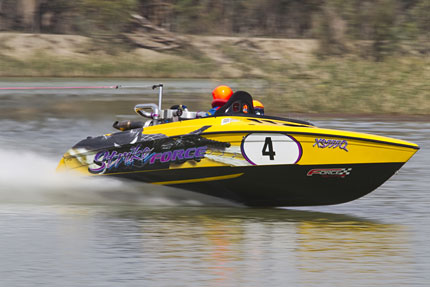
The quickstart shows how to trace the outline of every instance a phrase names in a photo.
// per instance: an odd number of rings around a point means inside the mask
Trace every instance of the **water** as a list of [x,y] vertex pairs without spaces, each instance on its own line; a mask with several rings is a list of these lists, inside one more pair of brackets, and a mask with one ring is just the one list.
[[[0,91],[0,172],[0,286],[428,286],[430,282],[429,202],[430,123],[395,120],[380,121],[361,119],[311,119],[317,126],[366,132],[405,139],[419,144],[422,148],[395,176],[377,190],[361,199],[342,205],[306,208],[255,209],[235,206],[221,200],[184,191],[142,184],[134,184],[108,180],[91,180],[56,174],[54,170],[62,154],[70,146],[86,136],[110,132],[113,120],[130,117],[134,104],[158,100],[155,92],[147,91],[141,95],[134,89],[109,91],[78,91],[20,92]],[[218,83],[207,80],[176,80],[167,82],[166,106],[183,102],[196,110],[206,110],[210,103],[209,90]],[[115,84],[119,83],[146,85],[159,81],[115,80],[77,80],[55,79],[57,85]],[[49,85],[51,80],[2,79],[0,86]],[[241,82],[230,82],[237,89]],[[260,83],[252,83],[257,90]]]

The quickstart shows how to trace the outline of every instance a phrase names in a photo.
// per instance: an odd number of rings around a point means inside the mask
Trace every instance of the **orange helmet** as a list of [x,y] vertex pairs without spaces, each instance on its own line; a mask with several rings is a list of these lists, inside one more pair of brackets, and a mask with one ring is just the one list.
[[223,85],[222,85],[215,88],[212,93],[213,99],[212,103],[212,107],[221,106],[225,104],[230,98],[233,93],[232,89],[230,87]]

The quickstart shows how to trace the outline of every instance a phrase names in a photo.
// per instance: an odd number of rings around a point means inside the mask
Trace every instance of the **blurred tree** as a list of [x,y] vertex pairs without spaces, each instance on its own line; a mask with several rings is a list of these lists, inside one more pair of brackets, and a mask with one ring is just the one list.
[[370,24],[372,28],[370,38],[373,42],[372,47],[372,52],[375,60],[380,61],[386,56],[396,49],[397,39],[396,31],[395,27],[397,15],[396,11],[397,9],[397,4],[395,0],[376,0],[374,6],[373,13],[371,16],[371,20]]
[[100,37],[107,36],[118,35],[130,21],[130,15],[133,11],[137,11],[137,0],[124,0],[120,1],[114,0],[76,0],[74,3],[77,12],[75,23],[78,31],[83,34]]
[[153,23],[153,24],[170,30],[172,25],[172,18],[174,7],[171,0],[141,0],[138,5],[139,7],[137,12],[139,13]]
[[73,2],[66,0],[52,0],[50,1],[39,1],[35,16],[35,25],[38,32],[49,33],[70,33],[74,31],[75,27],[73,19],[76,6]]
[[0,0],[0,31],[14,29],[16,29],[17,16],[17,6],[15,0]]
[[[353,52],[379,60],[402,49],[408,43],[408,49],[417,49],[426,54],[430,49],[430,0],[254,0],[74,0],[0,0],[0,29],[48,33],[76,33],[99,38],[116,36],[127,31],[131,19],[130,14],[141,14],[154,25],[159,26],[172,32],[213,35],[236,35],[299,38],[318,38],[320,42],[320,55],[337,55]],[[350,48],[354,45],[361,48]]]
[[411,10],[410,15],[410,19],[414,19],[414,21],[410,21],[414,28],[415,33],[414,34],[415,38],[420,45],[420,53],[430,54],[430,0],[420,0]]
[[320,11],[315,18],[316,26],[314,30],[314,34],[319,40],[319,48],[318,53],[320,56],[329,55],[340,55],[346,52],[346,35],[347,23],[339,12],[342,9],[339,6],[339,1],[335,0],[326,0]]

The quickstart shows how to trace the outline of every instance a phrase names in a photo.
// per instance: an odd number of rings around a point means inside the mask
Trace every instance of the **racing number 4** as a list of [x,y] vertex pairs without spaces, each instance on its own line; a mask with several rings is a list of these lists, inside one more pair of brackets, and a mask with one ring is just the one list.
[[267,137],[266,136],[265,141],[262,151],[262,155],[265,156],[269,156],[270,158],[270,160],[274,160],[274,157],[276,154],[273,149],[273,146],[271,137]]

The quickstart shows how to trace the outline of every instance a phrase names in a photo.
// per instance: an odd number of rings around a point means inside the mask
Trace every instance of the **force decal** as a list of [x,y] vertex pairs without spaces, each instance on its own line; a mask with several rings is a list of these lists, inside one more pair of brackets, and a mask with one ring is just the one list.
[[101,151],[95,155],[93,162],[96,166],[89,167],[89,171],[92,173],[102,173],[113,168],[118,168],[121,164],[126,167],[133,166],[137,166],[141,167],[147,164],[152,165],[156,163],[167,163],[188,160],[195,160],[197,161],[203,158],[207,150],[207,146],[196,147],[192,147],[185,149],[176,149],[169,151],[157,153],[153,152],[154,148],[145,147],[143,150],[140,144],[137,147],[133,147],[127,152],[118,153],[117,151]]
[[201,146],[203,147],[199,147],[195,148],[193,147],[186,149],[179,149],[171,151],[167,151],[162,153],[154,153],[151,157],[149,161],[150,164],[153,164],[158,161],[162,163],[173,162],[177,161],[178,160],[182,161],[183,160],[189,160],[193,159],[197,161],[204,157],[208,147],[206,146]]
[[345,140],[335,140],[331,139],[315,138],[315,142],[313,146],[313,147],[324,148],[334,148],[332,149],[338,148],[347,152],[348,152],[347,145],[348,147],[348,142]]
[[352,168],[330,168],[326,169],[312,169],[308,171],[307,176],[312,176],[316,175],[324,177],[339,177],[343,178],[346,176],[350,175]]

